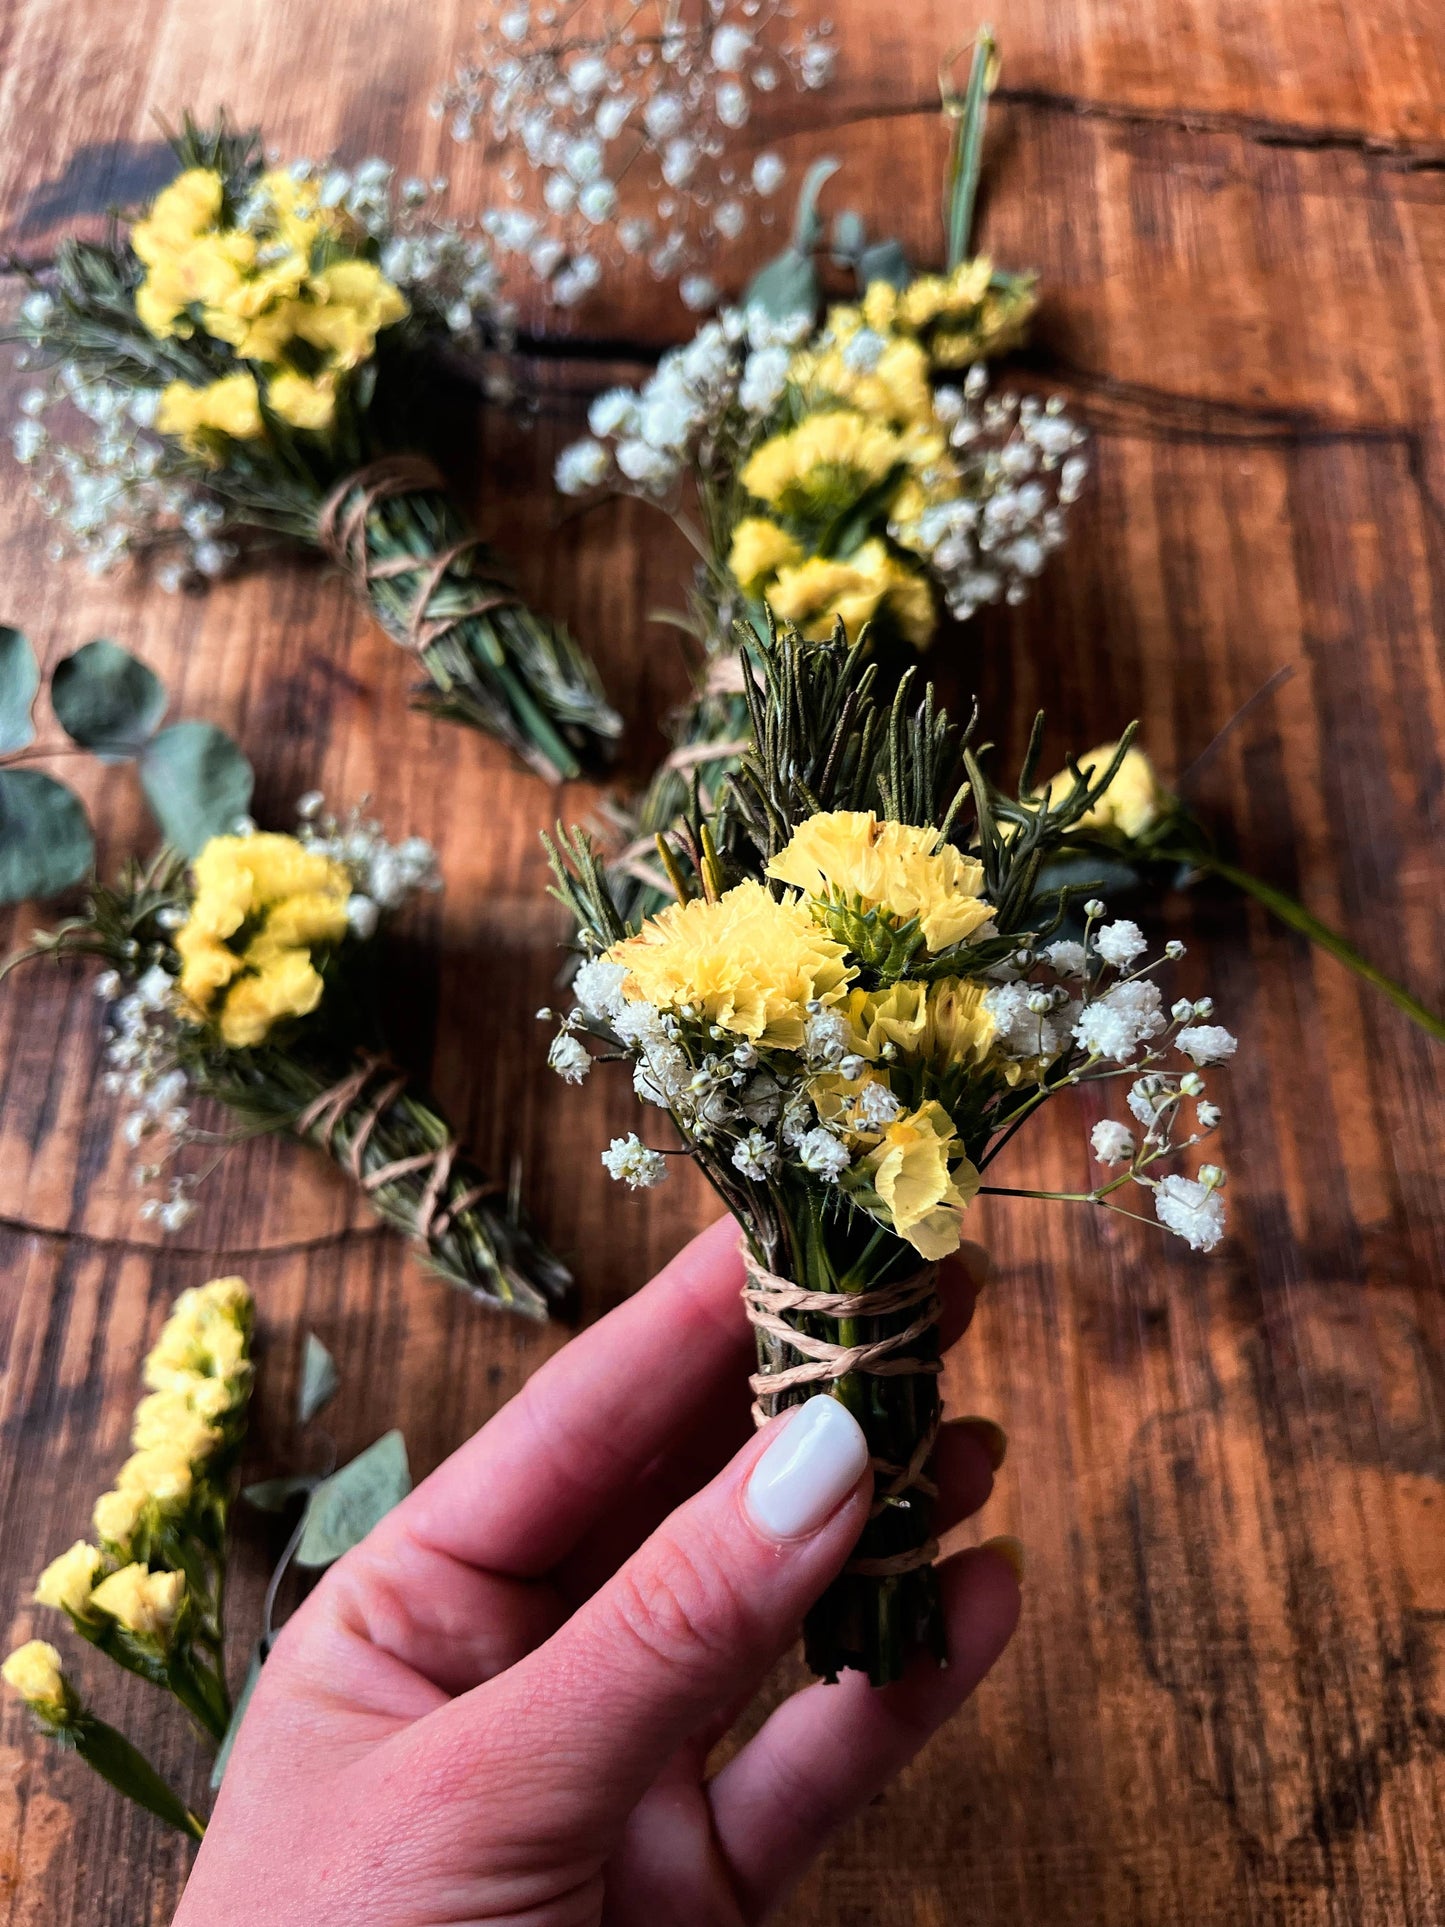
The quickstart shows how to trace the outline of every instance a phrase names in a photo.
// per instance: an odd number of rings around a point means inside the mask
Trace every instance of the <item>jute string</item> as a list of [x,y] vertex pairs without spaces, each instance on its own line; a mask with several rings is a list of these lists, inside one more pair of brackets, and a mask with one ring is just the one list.
[[[313,1136],[340,1163],[367,1196],[399,1178],[425,1171],[427,1175],[416,1209],[413,1236],[427,1244],[441,1239],[459,1215],[503,1188],[497,1180],[483,1180],[467,1188],[443,1208],[439,1208],[459,1147],[449,1130],[439,1146],[382,1164],[367,1172],[364,1163],[366,1149],[384,1113],[401,1097],[408,1083],[407,1075],[382,1057],[362,1052],[351,1070],[298,1114],[292,1128],[297,1136]],[[344,1149],[339,1151],[334,1138],[343,1121],[364,1100],[362,1113]]]
[[[941,1306],[936,1287],[936,1266],[926,1266],[912,1275],[876,1289],[852,1294],[811,1292],[771,1273],[742,1247],[746,1279],[742,1294],[751,1325],[788,1345],[804,1362],[777,1372],[757,1372],[750,1377],[754,1425],[761,1426],[773,1416],[767,1403],[779,1393],[804,1385],[832,1383],[853,1372],[876,1377],[939,1374],[941,1361],[920,1356],[912,1348],[936,1323]],[[936,1498],[937,1488],[924,1472],[937,1437],[937,1415],[903,1466],[875,1457],[871,1461],[875,1477],[874,1517],[911,1490]],[[848,1347],[795,1329],[782,1314],[799,1313],[839,1320],[876,1317],[912,1310],[916,1315],[896,1333]],[[936,1538],[920,1547],[884,1558],[854,1558],[844,1570],[866,1576],[889,1577],[931,1564],[939,1552]]]
[[317,537],[322,550],[350,574],[363,593],[372,582],[413,575],[417,577],[399,643],[414,653],[421,653],[468,618],[521,602],[517,594],[499,575],[470,570],[464,601],[450,613],[428,616],[429,605],[455,564],[483,548],[479,537],[467,536],[432,554],[378,559],[371,555],[367,541],[368,518],[382,502],[404,495],[442,489],[443,476],[430,460],[413,454],[381,458],[345,476],[327,496],[317,515]]

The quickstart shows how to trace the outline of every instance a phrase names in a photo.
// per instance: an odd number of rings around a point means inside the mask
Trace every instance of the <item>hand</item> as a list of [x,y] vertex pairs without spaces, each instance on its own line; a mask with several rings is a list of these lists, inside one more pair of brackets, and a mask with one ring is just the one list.
[[[876,1691],[858,1673],[799,1691],[709,1780],[707,1755],[797,1633],[804,1612],[843,1566],[866,1517],[872,1491],[861,1430],[839,1402],[815,1398],[751,1436],[746,1382],[752,1346],[741,1303],[736,1225],[725,1219],[695,1240],[643,1291],[558,1353],[503,1410],[329,1572],[279,1636],[246,1718],[174,1927],[460,1927],[497,1921],[532,1927],[733,1927],[760,1920],[807,1868],[830,1833],[870,1800],[967,1696],[1007,1643],[1020,1607],[1014,1568],[1004,1552],[982,1546],[941,1565],[951,1664],[943,1671],[921,1655],[901,1682]],[[941,1530],[969,1515],[988,1497],[1000,1435],[984,1421],[945,1425],[936,1455]],[[944,1343],[965,1329],[984,1261],[975,1248],[945,1283]]]

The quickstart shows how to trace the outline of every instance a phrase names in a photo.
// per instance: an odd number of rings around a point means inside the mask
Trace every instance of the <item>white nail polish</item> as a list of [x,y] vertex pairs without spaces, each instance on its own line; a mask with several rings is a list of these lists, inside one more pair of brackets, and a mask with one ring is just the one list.
[[835,1398],[819,1394],[798,1407],[758,1460],[746,1488],[746,1505],[755,1524],[770,1537],[781,1540],[800,1538],[820,1529],[857,1484],[869,1462],[869,1451],[863,1431],[847,1408]]

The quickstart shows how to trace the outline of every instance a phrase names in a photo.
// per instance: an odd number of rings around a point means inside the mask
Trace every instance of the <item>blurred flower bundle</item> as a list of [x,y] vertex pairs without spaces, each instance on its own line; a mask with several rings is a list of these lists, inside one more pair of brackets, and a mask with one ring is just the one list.
[[611,389],[590,410],[591,435],[562,452],[556,480],[569,495],[604,488],[638,495],[669,508],[701,555],[688,622],[703,657],[695,697],[677,725],[675,746],[626,823],[628,838],[616,881],[630,913],[645,914],[665,899],[665,881],[651,857],[652,837],[675,821],[696,782],[706,796],[734,764],[746,734],[738,638],[765,633],[764,605],[812,638],[868,624],[869,644],[893,673],[930,646],[945,618],[961,624],[990,602],[1019,603],[1065,538],[1067,513],[1086,477],[1082,432],[1055,399],[991,393],[985,363],[1022,342],[1036,301],[1032,277],[1009,274],[968,250],[992,54],[988,39],[977,47],[968,91],[958,104],[945,214],[950,249],[945,273],[914,274],[894,243],[868,244],[857,215],[839,216],[832,248],[855,266],[861,298],[831,307],[818,327],[814,255],[823,233],[813,202],[833,163],[817,166],[804,190],[792,246],[756,279],[742,307],[722,312],[685,347],[668,353],[641,389]]
[[[1124,1080],[1127,1115],[1095,1126],[1093,1153],[1110,1171],[1091,1191],[1059,1195],[1140,1216],[1126,1201],[1148,1201],[1156,1221],[1203,1251],[1224,1234],[1223,1169],[1206,1161],[1192,1173],[1165,1167],[1209,1136],[1220,1120],[1201,1073],[1236,1052],[1207,999],[1165,1002],[1155,973],[1184,952],[1176,941],[1151,960],[1139,927],[1089,900],[1074,936],[1067,890],[1043,906],[1038,877],[1119,776],[1129,746],[1090,777],[1075,768],[1059,793],[1036,794],[1037,730],[1016,796],[1005,795],[911,674],[891,704],[842,627],[825,643],[788,629],[759,648],[763,681],[744,671],[752,739],[711,817],[696,811],[659,844],[678,900],[639,926],[627,919],[586,834],[575,831],[553,855],[559,895],[575,916],[585,956],[550,1054],[554,1070],[573,1083],[589,1074],[588,1037],[630,1062],[639,1099],[662,1110],[746,1233],[747,1299],[758,1340],[757,1419],[821,1391],[845,1399],[866,1430],[875,1459],[876,1509],[852,1563],[809,1618],[809,1663],[824,1677],[858,1666],[877,1684],[897,1677],[914,1645],[939,1646],[928,1460],[939,1420],[936,1263],[956,1248],[990,1166],[1032,1114],[1065,1088]],[[660,1181],[669,1155],[631,1133],[603,1153],[612,1175],[636,1187]]]
[[490,0],[478,25],[478,51],[464,60],[432,106],[459,143],[481,136],[498,149],[505,204],[481,217],[499,257],[519,257],[559,306],[573,306],[598,285],[609,264],[638,262],[658,280],[676,280],[684,304],[698,311],[714,305],[718,291],[708,271],[715,251],[736,241],[756,218],[766,222],[788,171],[782,155],[767,147],[741,161],[735,136],[750,123],[756,103],[785,87],[814,92],[826,86],[835,64],[831,22],[798,25],[784,0],[711,0],[686,10],[675,0],[571,0],[535,7],[526,0]]
[[[182,1293],[144,1365],[145,1396],[135,1410],[130,1455],[92,1513],[96,1544],[82,1539],[48,1565],[36,1584],[35,1602],[65,1615],[75,1633],[119,1666],[170,1692],[215,1747],[223,1742],[233,1714],[224,1671],[226,1536],[232,1481],[252,1386],[252,1300],[242,1279],[230,1276]],[[90,1711],[66,1673],[58,1649],[39,1638],[19,1647],[3,1664],[4,1681],[28,1704],[40,1729],[77,1754],[117,1789],[180,1830],[199,1838],[204,1825],[130,1742]]]
[[[337,820],[314,792],[302,799],[296,835],[258,832],[250,823],[204,840],[191,861],[167,848],[149,863],[127,863],[113,887],[94,883],[80,914],[43,933],[4,967],[41,956],[95,955],[108,966],[96,987],[111,1007],[105,1088],[130,1104],[121,1129],[137,1153],[136,1182],[150,1193],[140,1211],[166,1231],[177,1231],[196,1210],[195,1189],[206,1169],[176,1169],[186,1153],[264,1132],[287,1131],[329,1154],[381,1218],[411,1240],[429,1268],[482,1302],[542,1318],[561,1304],[571,1276],[536,1238],[515,1196],[472,1162],[435,1106],[388,1057],[380,1014],[385,1001],[380,935],[386,920],[417,891],[440,888],[431,847],[416,837],[394,845],[359,810]],[[189,1105],[196,1097],[216,1100],[234,1116],[235,1130],[221,1139],[193,1124]]]
[[[424,706],[500,737],[548,778],[565,778],[606,757],[619,726],[589,661],[563,628],[530,612],[468,527],[435,462],[438,350],[458,336],[507,334],[487,243],[422,216],[430,190],[415,182],[394,195],[389,167],[370,161],[355,172],[264,165],[257,136],[188,125],[174,143],[181,171],[139,218],[101,243],[66,241],[51,280],[36,287],[22,308],[21,340],[54,375],[26,397],[15,453],[38,472],[38,493],[99,569],[136,550],[175,549],[170,578],[224,573],[239,529],[265,530],[320,549],[341,567],[389,635],[417,658],[428,679],[418,694]],[[52,400],[76,405],[96,432],[73,447],[45,421]]]

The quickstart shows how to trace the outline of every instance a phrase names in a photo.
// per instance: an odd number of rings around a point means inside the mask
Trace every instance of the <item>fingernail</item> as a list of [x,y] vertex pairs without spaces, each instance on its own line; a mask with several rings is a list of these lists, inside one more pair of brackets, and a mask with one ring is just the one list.
[[995,1421],[984,1416],[968,1416],[958,1422],[978,1438],[986,1451],[993,1471],[997,1472],[1003,1465],[1007,1454],[1008,1438],[1004,1428]]
[[839,1400],[819,1394],[799,1406],[756,1463],[746,1489],[746,1505],[755,1524],[768,1536],[780,1540],[797,1539],[817,1531],[855,1488],[869,1463],[868,1444],[857,1421]]
[[983,1542],[982,1549],[994,1552],[1007,1563],[1013,1572],[1017,1583],[1022,1586],[1024,1580],[1025,1564],[1024,1548],[1020,1540],[1012,1535],[1000,1535]]

